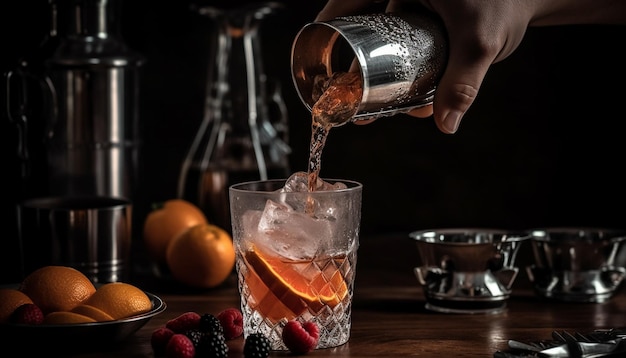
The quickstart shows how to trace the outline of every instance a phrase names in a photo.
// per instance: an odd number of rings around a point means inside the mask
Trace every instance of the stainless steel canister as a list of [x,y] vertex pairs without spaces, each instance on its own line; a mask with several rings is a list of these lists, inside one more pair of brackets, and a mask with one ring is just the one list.
[[91,196],[89,197],[44,197],[25,200],[17,206],[22,279],[35,270],[41,267],[51,265],[71,266],[82,272],[95,283],[129,281],[131,272],[130,253],[131,247],[132,205],[130,201],[120,198]]
[[50,0],[50,31],[44,43],[36,50],[37,56],[27,57],[15,70],[7,74],[7,95],[10,105],[7,111],[11,120],[19,127],[18,152],[22,161],[22,178],[27,193],[24,197],[45,196],[86,196],[93,195],[132,198],[136,183],[139,142],[139,69],[144,61],[142,56],[128,48],[121,35],[119,16],[121,8],[121,0]]
[[45,63],[52,98],[53,112],[50,117],[46,134],[49,180],[52,195],[99,195],[131,198],[134,184],[138,146],[138,111],[139,67],[143,62],[142,58],[127,47],[123,41],[116,16],[119,11],[120,1],[81,0],[67,3],[59,2],[59,15],[68,16],[69,26],[56,51]]
[[314,80],[319,76],[328,76],[337,72],[348,72],[357,62],[362,79],[363,92],[360,105],[353,117],[353,121],[388,116],[406,112],[432,103],[435,89],[445,67],[448,55],[447,38],[442,22],[432,13],[406,14],[381,13],[377,14],[341,17],[328,21],[309,23],[300,30],[293,42],[291,60],[292,77],[300,98],[310,111],[315,103],[313,96]]

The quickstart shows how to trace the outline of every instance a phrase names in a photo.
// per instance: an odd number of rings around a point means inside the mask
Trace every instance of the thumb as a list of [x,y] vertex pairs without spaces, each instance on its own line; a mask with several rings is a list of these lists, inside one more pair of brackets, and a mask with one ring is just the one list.
[[436,90],[433,105],[433,112],[436,125],[443,133],[452,134],[456,132],[464,115],[476,98],[483,80],[493,60],[485,57],[477,57],[473,59],[466,54],[468,52],[454,53],[451,45],[448,63]]

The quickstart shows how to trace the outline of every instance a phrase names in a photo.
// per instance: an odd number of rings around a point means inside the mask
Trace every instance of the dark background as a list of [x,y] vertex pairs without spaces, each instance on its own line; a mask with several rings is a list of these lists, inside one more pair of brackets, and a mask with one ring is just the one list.
[[[322,162],[322,176],[357,180],[364,184],[362,234],[367,235],[390,231],[403,232],[439,227],[496,227],[514,229],[544,226],[593,226],[625,228],[626,190],[623,184],[624,142],[623,132],[626,73],[625,27],[599,26],[530,28],[518,50],[506,60],[492,66],[477,98],[455,135],[446,135],[439,132],[431,119],[418,119],[403,115],[381,119],[368,126],[347,125],[333,130],[327,142]],[[208,43],[212,35],[208,21],[189,10],[190,5],[206,2],[125,0],[121,12],[122,32],[127,45],[147,58],[142,70],[140,114],[141,142],[139,167],[141,178],[134,205],[135,223],[142,223],[150,203],[174,198],[180,165],[202,118]],[[292,171],[306,170],[310,137],[310,115],[299,100],[291,81],[290,66],[290,48],[297,31],[314,17],[326,1],[284,1],[285,10],[265,21],[261,29],[266,73],[282,82],[284,99],[288,105]],[[47,30],[47,1],[3,1],[0,5],[0,44],[2,73],[13,67],[19,57],[37,47]],[[7,230],[0,238],[3,264],[15,256],[10,246],[15,242],[15,205],[23,194],[18,189],[20,180],[15,157],[16,128],[7,119],[3,111],[0,121],[2,177],[0,192],[2,214]],[[245,1],[212,1],[213,5],[231,8],[246,2]]]

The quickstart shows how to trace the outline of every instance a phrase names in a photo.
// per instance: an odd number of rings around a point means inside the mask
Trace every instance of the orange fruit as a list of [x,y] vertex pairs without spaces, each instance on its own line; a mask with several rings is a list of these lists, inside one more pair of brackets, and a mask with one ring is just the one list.
[[42,311],[45,315],[51,312],[58,311],[69,311],[89,298],[96,290],[92,282],[81,272],[73,268],[65,266],[44,266],[27,275],[20,285],[19,290],[26,294]]
[[148,296],[142,290],[135,286],[127,283],[119,282],[112,282],[100,286],[97,290],[85,303],[98,309],[106,313],[115,320],[121,319],[141,314],[152,310],[152,304]]
[[165,263],[166,257],[166,250],[170,241],[188,228],[194,225],[208,222],[204,213],[195,205],[187,201],[180,199],[171,199],[154,208],[147,216],[144,222],[143,235],[145,246],[151,257],[158,263]]
[[90,305],[85,304],[81,304],[73,308],[71,312],[80,314],[91,318],[98,322],[111,321],[115,319],[112,316],[105,312],[100,309]]
[[173,277],[178,281],[189,286],[199,288],[213,288],[223,283],[233,270],[235,262],[235,251],[230,234],[216,225],[204,223],[192,226],[174,239],[167,248],[166,261]]
[[[257,309],[267,315],[270,319],[277,321],[284,318],[291,319],[309,308],[317,312],[325,305],[333,308],[343,300],[348,293],[348,287],[340,271],[336,270],[327,278],[328,272],[319,272],[310,277],[305,276],[295,268],[297,263],[299,266],[303,263],[285,262],[280,259],[266,255],[257,249],[254,249],[245,253],[245,259],[253,270],[247,273],[246,282],[257,302]],[[327,267],[333,267],[333,265],[323,265]],[[305,263],[308,267],[311,263]]]
[[20,306],[24,304],[32,304],[33,302],[26,294],[22,292],[17,289],[5,288],[0,288],[0,323],[7,323],[12,313]]
[[77,313],[65,311],[56,311],[45,315],[44,319],[43,324],[69,324],[92,323],[97,321],[95,319]]

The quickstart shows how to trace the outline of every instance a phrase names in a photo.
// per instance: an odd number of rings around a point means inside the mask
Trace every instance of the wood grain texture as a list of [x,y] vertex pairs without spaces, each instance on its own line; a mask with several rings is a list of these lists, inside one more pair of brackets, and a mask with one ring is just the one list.
[[[422,290],[410,269],[418,264],[416,250],[406,234],[395,234],[363,238],[360,245],[353,308],[353,317],[351,337],[349,343],[337,348],[313,351],[307,355],[313,357],[403,357],[407,356],[430,357],[492,357],[497,350],[506,350],[509,339],[527,342],[551,339],[552,330],[582,331],[586,332],[597,328],[626,327],[626,296],[621,290],[609,301],[601,304],[585,303],[570,303],[550,301],[536,296],[525,275],[521,272],[513,286],[513,293],[504,312],[490,315],[468,315],[435,313],[424,309],[425,302]],[[206,312],[216,314],[227,307],[238,307],[239,301],[234,274],[223,287],[208,291],[191,293],[164,286],[161,282],[147,280],[142,284],[144,289],[156,294],[164,300],[168,306],[165,312],[155,317],[123,344],[104,352],[91,352],[83,357],[153,357],[150,345],[150,337],[153,330],[164,325],[169,320],[187,311]],[[229,357],[243,357],[243,337],[229,342]],[[270,357],[288,357],[288,353],[273,352]],[[525,251],[520,251],[520,262],[528,259]]]

